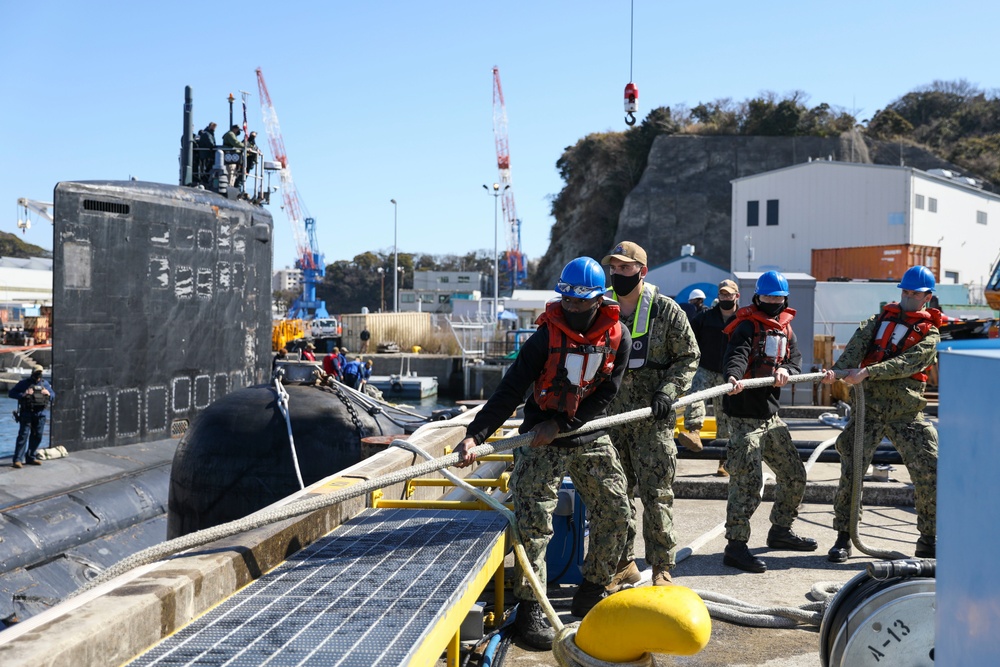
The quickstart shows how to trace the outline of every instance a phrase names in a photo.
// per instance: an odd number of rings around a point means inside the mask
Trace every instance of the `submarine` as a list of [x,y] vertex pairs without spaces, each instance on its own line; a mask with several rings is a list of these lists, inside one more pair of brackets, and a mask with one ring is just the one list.
[[[186,87],[179,181],[177,185],[137,181],[64,181],[54,187],[52,383],[58,393],[50,417],[50,446],[64,446],[69,455],[33,469],[0,471],[0,629],[48,609],[123,557],[166,539],[171,465],[175,456],[194,464],[177,499],[194,504],[198,520],[205,520],[200,507],[219,503],[199,486],[202,481],[229,486],[252,468],[263,491],[225,493],[229,505],[241,498],[263,503],[272,494],[288,495],[284,486],[252,459],[273,447],[281,450],[266,461],[273,467],[288,451],[289,434],[273,427],[280,418],[271,378],[271,283],[273,222],[260,163],[239,188],[230,186],[223,164],[233,158],[219,146],[212,160],[195,159],[192,89]],[[317,413],[344,417],[356,439],[370,432],[400,433],[403,429],[367,406],[360,428],[337,392],[318,394],[297,402],[290,430],[308,432]],[[262,428],[257,452],[230,439],[229,459],[184,436],[201,432],[219,436],[219,425],[254,412],[249,424]],[[310,477],[335,471],[344,457],[317,457],[309,452],[309,435],[299,437],[299,457],[310,466]],[[210,417],[202,429],[192,427],[206,411]],[[230,512],[251,512],[245,502]],[[356,453],[353,436],[345,446]],[[254,397],[248,402],[239,396],[242,391]]]

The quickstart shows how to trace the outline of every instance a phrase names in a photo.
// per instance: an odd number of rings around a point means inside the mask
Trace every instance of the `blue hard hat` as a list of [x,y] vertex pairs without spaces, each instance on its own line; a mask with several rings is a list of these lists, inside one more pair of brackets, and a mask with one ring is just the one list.
[[772,270],[764,273],[757,279],[755,290],[755,294],[759,295],[774,296],[782,296],[787,297],[789,293],[788,288],[788,281],[781,273]]
[[905,272],[901,282],[896,286],[906,290],[923,292],[934,291],[936,283],[933,273],[926,267],[921,265],[917,265],[912,267]]
[[587,299],[604,294],[607,290],[605,286],[605,272],[601,265],[595,260],[589,257],[579,257],[567,263],[554,290],[558,293],[565,296],[583,299]]

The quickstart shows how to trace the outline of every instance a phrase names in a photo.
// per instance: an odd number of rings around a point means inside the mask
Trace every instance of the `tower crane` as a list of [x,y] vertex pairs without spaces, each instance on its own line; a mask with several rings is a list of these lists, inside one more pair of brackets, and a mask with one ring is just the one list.
[[[45,218],[51,223],[53,222],[53,215],[51,211],[54,203],[37,201],[27,198],[18,198],[17,205],[19,212],[17,223],[17,227],[21,230],[23,235],[31,226],[31,221],[30,217],[32,213]],[[23,212],[23,218],[20,216]]]
[[289,318],[300,319],[325,318],[329,316],[324,301],[316,299],[316,287],[325,275],[324,255],[319,251],[315,228],[315,220],[307,212],[292,178],[287,156],[277,116],[260,67],[256,71],[263,119],[272,155],[281,166],[279,173],[285,213],[292,225],[297,255],[295,266],[302,271],[303,283],[303,292],[290,307]]
[[[510,158],[507,127],[507,118],[500,77],[499,68],[495,66],[492,71],[494,83],[493,90],[493,122],[499,178],[502,193],[500,197],[507,234],[507,251],[506,262],[511,281],[511,289],[525,286],[527,277],[525,258],[521,251],[520,229],[521,221],[517,216],[511,180]],[[503,188],[504,184],[512,187]]]

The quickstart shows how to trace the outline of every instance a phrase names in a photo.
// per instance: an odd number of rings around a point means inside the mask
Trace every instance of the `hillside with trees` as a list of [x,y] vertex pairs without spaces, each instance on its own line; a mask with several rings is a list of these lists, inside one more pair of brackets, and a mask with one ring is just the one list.
[[52,251],[48,250],[36,245],[26,243],[20,239],[17,235],[0,231],[0,256],[4,257],[25,258],[33,257],[46,258],[52,258]]
[[[391,250],[363,252],[350,260],[340,260],[327,265],[323,282],[317,286],[317,296],[326,302],[331,313],[357,313],[365,306],[372,312],[379,312],[384,298],[385,310],[392,310],[394,257]],[[398,253],[398,266],[400,270],[399,290],[412,288],[414,271],[430,270],[443,271],[474,271],[493,277],[494,259],[492,250],[481,249],[462,255],[442,255]],[[275,292],[273,297],[280,310],[285,311],[300,291]],[[500,285],[505,284],[504,258],[500,256]]]
[[995,91],[985,92],[964,81],[938,82],[906,94],[860,122],[849,110],[824,103],[812,105],[800,90],[782,97],[770,92],[740,103],[727,98],[688,107],[652,109],[640,125],[622,132],[594,133],[566,148],[556,165],[566,185],[552,200],[553,225],[550,246],[530,280],[536,288],[550,287],[567,260],[579,255],[602,256],[620,235],[649,245],[651,264],[676,257],[678,232],[704,240],[697,246],[710,251],[707,260],[726,267],[729,261],[730,179],[820,158],[870,163],[956,169],[983,181],[983,187],[994,192],[1000,180],[1000,99]]

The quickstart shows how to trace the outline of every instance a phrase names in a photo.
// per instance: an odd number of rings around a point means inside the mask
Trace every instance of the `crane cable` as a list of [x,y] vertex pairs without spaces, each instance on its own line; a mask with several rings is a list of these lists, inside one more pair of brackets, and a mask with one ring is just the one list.
[[[633,63],[634,41],[634,0],[631,0],[630,19],[630,69],[629,84],[633,84]],[[636,122],[634,112],[627,111],[625,121],[628,126],[634,126]]]

